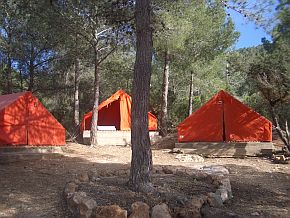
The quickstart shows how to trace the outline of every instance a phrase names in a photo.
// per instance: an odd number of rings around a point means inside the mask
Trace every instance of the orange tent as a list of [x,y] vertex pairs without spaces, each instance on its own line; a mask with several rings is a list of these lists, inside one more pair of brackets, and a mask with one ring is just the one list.
[[22,93],[17,93],[5,95],[0,96],[0,146],[3,145],[65,145],[65,129],[47,110],[35,96],[33,96],[31,92],[20,92]]
[[191,142],[195,141],[200,142],[202,141],[207,142],[227,142],[234,141],[238,142],[255,141],[260,141],[267,142],[272,141],[272,124],[270,121],[236,99],[225,91],[220,91],[214,96],[204,105],[188,117],[178,125],[178,142]]
[[[106,100],[102,102],[99,106],[98,111],[98,126],[115,126],[117,130],[130,130],[131,124],[131,111],[132,101],[130,96],[122,90],[119,90]],[[91,111],[84,115],[81,124],[81,131],[86,130],[90,130],[91,128],[92,115],[92,111]],[[149,130],[157,130],[157,119],[152,113],[148,112],[148,117],[149,127],[148,125]]]

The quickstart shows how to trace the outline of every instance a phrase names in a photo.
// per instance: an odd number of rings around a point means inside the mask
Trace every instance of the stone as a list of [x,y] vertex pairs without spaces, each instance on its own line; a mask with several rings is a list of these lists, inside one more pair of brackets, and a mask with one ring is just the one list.
[[152,208],[152,213],[151,218],[171,218],[170,212],[168,206],[164,203],[157,205]]
[[192,173],[193,177],[194,178],[199,180],[204,179],[208,177],[208,174],[204,172],[201,170],[196,170],[198,171],[194,170],[193,171],[193,175]]
[[201,169],[205,172],[209,174],[224,175],[229,175],[229,172],[225,167],[217,165],[214,165],[210,166],[205,166]]
[[69,198],[67,204],[68,202],[68,207],[70,211],[74,214],[77,214],[78,212],[78,206],[83,200],[86,196],[86,193],[82,192],[76,192],[71,196],[73,197]]
[[76,191],[76,190],[78,187],[78,185],[73,182],[70,182],[66,184],[64,191],[64,197],[67,198],[71,197]]
[[180,208],[177,209],[175,214],[177,217],[190,218],[197,218],[201,217],[201,212],[200,212],[202,207],[206,201],[207,199],[207,197],[202,195],[203,196],[192,196],[191,201],[188,202],[184,207]]
[[198,210],[200,210],[204,203],[206,202],[207,198],[206,196],[192,196],[191,201],[188,203],[186,205],[187,208],[194,208]]
[[207,198],[208,196],[207,200],[208,204],[212,207],[221,207],[223,206],[223,202],[220,195],[215,193],[211,193],[213,192],[209,193],[208,192]]
[[131,206],[132,212],[129,217],[130,218],[149,218],[149,207],[146,203],[142,202],[134,202]]
[[221,180],[220,183],[221,184],[218,190],[216,191],[219,191],[221,195],[221,197],[223,201],[224,202],[229,199],[233,198],[233,196],[230,182],[229,178],[225,178]]
[[222,174],[208,174],[208,176],[210,176],[212,180],[212,184],[221,184],[221,182],[223,179],[228,178],[228,177]]
[[188,218],[201,218],[201,214],[199,210],[197,210],[194,208],[187,208],[181,207],[183,208],[176,208],[174,209],[175,213],[175,217]]
[[227,190],[223,188],[219,188],[215,193],[215,194],[219,195],[222,201],[223,202],[227,201],[229,198],[229,196]]
[[80,216],[82,218],[90,218],[92,214],[93,210],[96,206],[97,205],[95,201],[92,199],[88,197],[84,197],[86,198],[83,198],[78,206],[79,217]]
[[81,182],[88,182],[89,181],[89,177],[87,172],[80,172],[82,173],[78,174],[78,180]]
[[101,206],[96,208],[96,213],[95,218],[127,218],[127,211],[123,209],[117,205],[110,205],[108,206]]

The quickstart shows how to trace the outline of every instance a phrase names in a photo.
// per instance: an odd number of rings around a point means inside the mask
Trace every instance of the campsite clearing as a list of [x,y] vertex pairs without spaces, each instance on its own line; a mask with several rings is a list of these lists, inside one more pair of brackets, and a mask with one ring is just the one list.
[[[65,183],[73,179],[75,175],[81,172],[93,170],[104,176],[109,176],[113,171],[120,170],[128,171],[129,167],[131,151],[129,147],[107,146],[102,146],[98,148],[91,148],[83,145],[75,144],[70,144],[67,146],[63,147],[63,155],[40,154],[38,158],[22,158],[13,162],[6,163],[1,162],[0,167],[0,173],[1,177],[0,184],[0,217],[69,217],[70,215],[62,197],[62,193]],[[247,158],[243,159],[227,158],[206,158],[204,163],[182,162],[175,158],[176,154],[170,154],[168,149],[162,150],[153,150],[153,160],[155,166],[181,166],[190,168],[205,165],[222,165],[228,168],[230,172],[230,177],[234,198],[227,203],[223,209],[247,217],[254,215],[265,217],[290,217],[290,212],[289,208],[290,202],[290,166],[273,164],[268,158]]]

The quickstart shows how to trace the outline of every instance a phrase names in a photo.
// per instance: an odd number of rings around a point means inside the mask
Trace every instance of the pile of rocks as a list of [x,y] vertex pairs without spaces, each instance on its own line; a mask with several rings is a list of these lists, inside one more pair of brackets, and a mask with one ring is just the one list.
[[79,186],[88,183],[94,183],[101,179],[89,173],[83,172],[77,176],[75,180],[66,184],[63,194],[69,209],[75,217],[115,218],[150,218],[169,218],[173,215],[179,217],[200,217],[209,210],[201,209],[210,207],[215,208],[219,208],[223,206],[223,203],[232,197],[231,187],[229,177],[228,178],[229,173],[227,169],[221,166],[207,166],[198,170],[180,169],[171,169],[167,167],[162,168],[163,173],[181,175],[189,175],[198,180],[203,180],[215,185],[217,191],[208,193],[207,195],[193,196],[180,207],[169,208],[167,204],[163,203],[158,204],[150,208],[150,206],[143,202],[137,201],[132,204],[130,213],[129,215],[127,210],[123,209],[118,205],[111,205],[101,206],[92,198],[88,196],[85,192],[78,190]]

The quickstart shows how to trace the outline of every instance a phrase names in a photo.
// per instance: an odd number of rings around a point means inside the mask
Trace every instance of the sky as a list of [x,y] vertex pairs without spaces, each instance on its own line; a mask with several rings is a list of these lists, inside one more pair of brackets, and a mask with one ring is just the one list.
[[243,17],[239,15],[235,15],[237,16],[232,17],[232,18],[235,23],[235,28],[239,33],[240,31],[240,36],[235,46],[236,49],[242,48],[255,46],[261,44],[261,39],[264,37],[269,40],[271,40],[271,36],[265,32],[266,31],[262,28],[257,26],[256,25],[253,21],[248,21]]
[[[271,41],[271,36],[268,34],[266,32],[263,28],[258,26],[252,21],[251,21],[246,17],[244,17],[244,15],[237,12],[231,9],[226,9],[227,12],[233,20],[235,24],[235,28],[239,33],[240,31],[240,36],[235,46],[233,47],[236,49],[249,47],[256,46],[263,43],[261,43],[261,39],[264,37],[269,40]],[[271,8],[271,12],[263,15],[267,17],[267,19],[269,19],[273,18],[276,5],[274,4]],[[255,0],[249,0],[251,6],[251,4],[255,4]]]

